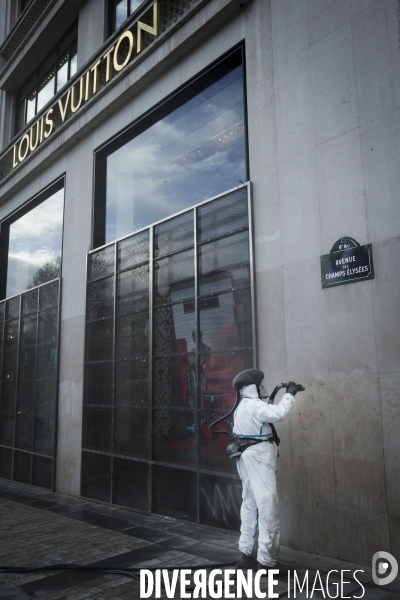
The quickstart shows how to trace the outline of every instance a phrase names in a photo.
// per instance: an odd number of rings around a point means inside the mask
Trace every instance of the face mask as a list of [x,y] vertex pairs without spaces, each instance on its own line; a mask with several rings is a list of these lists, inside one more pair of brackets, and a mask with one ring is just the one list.
[[267,398],[268,395],[266,389],[262,383],[260,386],[260,398],[263,399]]

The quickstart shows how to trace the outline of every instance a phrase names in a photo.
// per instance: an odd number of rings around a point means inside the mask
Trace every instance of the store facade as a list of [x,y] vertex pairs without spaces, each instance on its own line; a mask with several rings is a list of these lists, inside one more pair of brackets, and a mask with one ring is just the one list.
[[[269,389],[292,377],[308,388],[280,430],[282,441],[279,478],[283,544],[366,564],[380,548],[396,553],[400,519],[398,479],[395,475],[399,451],[397,382],[399,352],[395,301],[399,247],[395,126],[399,118],[398,60],[392,56],[397,31],[383,29],[396,13],[394,1],[343,2],[200,0],[32,2],[25,5],[9,0],[3,5],[1,58],[0,253],[2,356],[0,411],[0,477],[90,499],[228,529],[238,529],[241,487],[233,463],[226,455],[226,436],[210,435],[209,424],[228,411],[236,399],[230,382],[238,371],[255,365],[264,370]],[[321,259],[346,235],[373,250],[374,277],[327,289],[321,278]],[[380,52],[368,52],[363,40],[368,34]],[[220,428],[232,429],[229,418]]]

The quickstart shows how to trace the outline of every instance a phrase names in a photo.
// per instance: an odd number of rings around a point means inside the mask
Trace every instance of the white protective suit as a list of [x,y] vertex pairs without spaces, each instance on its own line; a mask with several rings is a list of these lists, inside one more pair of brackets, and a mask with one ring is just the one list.
[[[239,548],[242,553],[249,556],[254,552],[257,541],[257,532],[259,533],[257,561],[266,568],[276,566],[279,558],[280,524],[280,515],[276,484],[276,478],[278,455],[278,449],[275,443],[263,442],[246,448],[237,461],[237,468],[243,484],[241,514],[241,533],[239,543]],[[276,423],[283,420],[287,415],[295,399],[291,394],[286,393],[277,405],[269,404],[259,399],[256,385],[252,384],[242,388],[241,393],[242,399],[234,414],[234,426],[233,433],[237,438],[266,439],[272,436],[271,428],[268,423]]]

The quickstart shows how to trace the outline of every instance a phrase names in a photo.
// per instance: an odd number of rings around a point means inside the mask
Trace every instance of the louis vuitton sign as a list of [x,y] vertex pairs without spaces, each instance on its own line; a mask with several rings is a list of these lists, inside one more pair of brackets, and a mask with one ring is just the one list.
[[108,49],[101,58],[96,61],[74,84],[69,87],[61,98],[39,119],[34,123],[27,133],[23,135],[13,147],[12,163],[13,169],[21,163],[45,141],[57,128],[74,114],[118,73],[124,69],[144,48],[144,33],[149,34],[155,38],[159,36],[161,28],[160,9],[160,1],[157,0],[144,16],[150,15],[152,23],[145,23],[139,19],[122,33],[115,44]]

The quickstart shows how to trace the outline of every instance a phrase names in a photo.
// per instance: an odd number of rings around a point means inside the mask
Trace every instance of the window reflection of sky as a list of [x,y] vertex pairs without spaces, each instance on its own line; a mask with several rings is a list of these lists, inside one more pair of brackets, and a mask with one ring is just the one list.
[[62,189],[57,192],[38,206],[10,225],[7,280],[7,298],[23,291],[34,285],[34,278],[38,276],[38,269],[46,265],[50,266],[49,275],[55,272],[54,267],[54,261],[61,256],[64,190]]
[[242,73],[242,67],[238,67],[109,156],[107,160],[106,243],[157,221],[235,186],[238,179],[246,181]]

